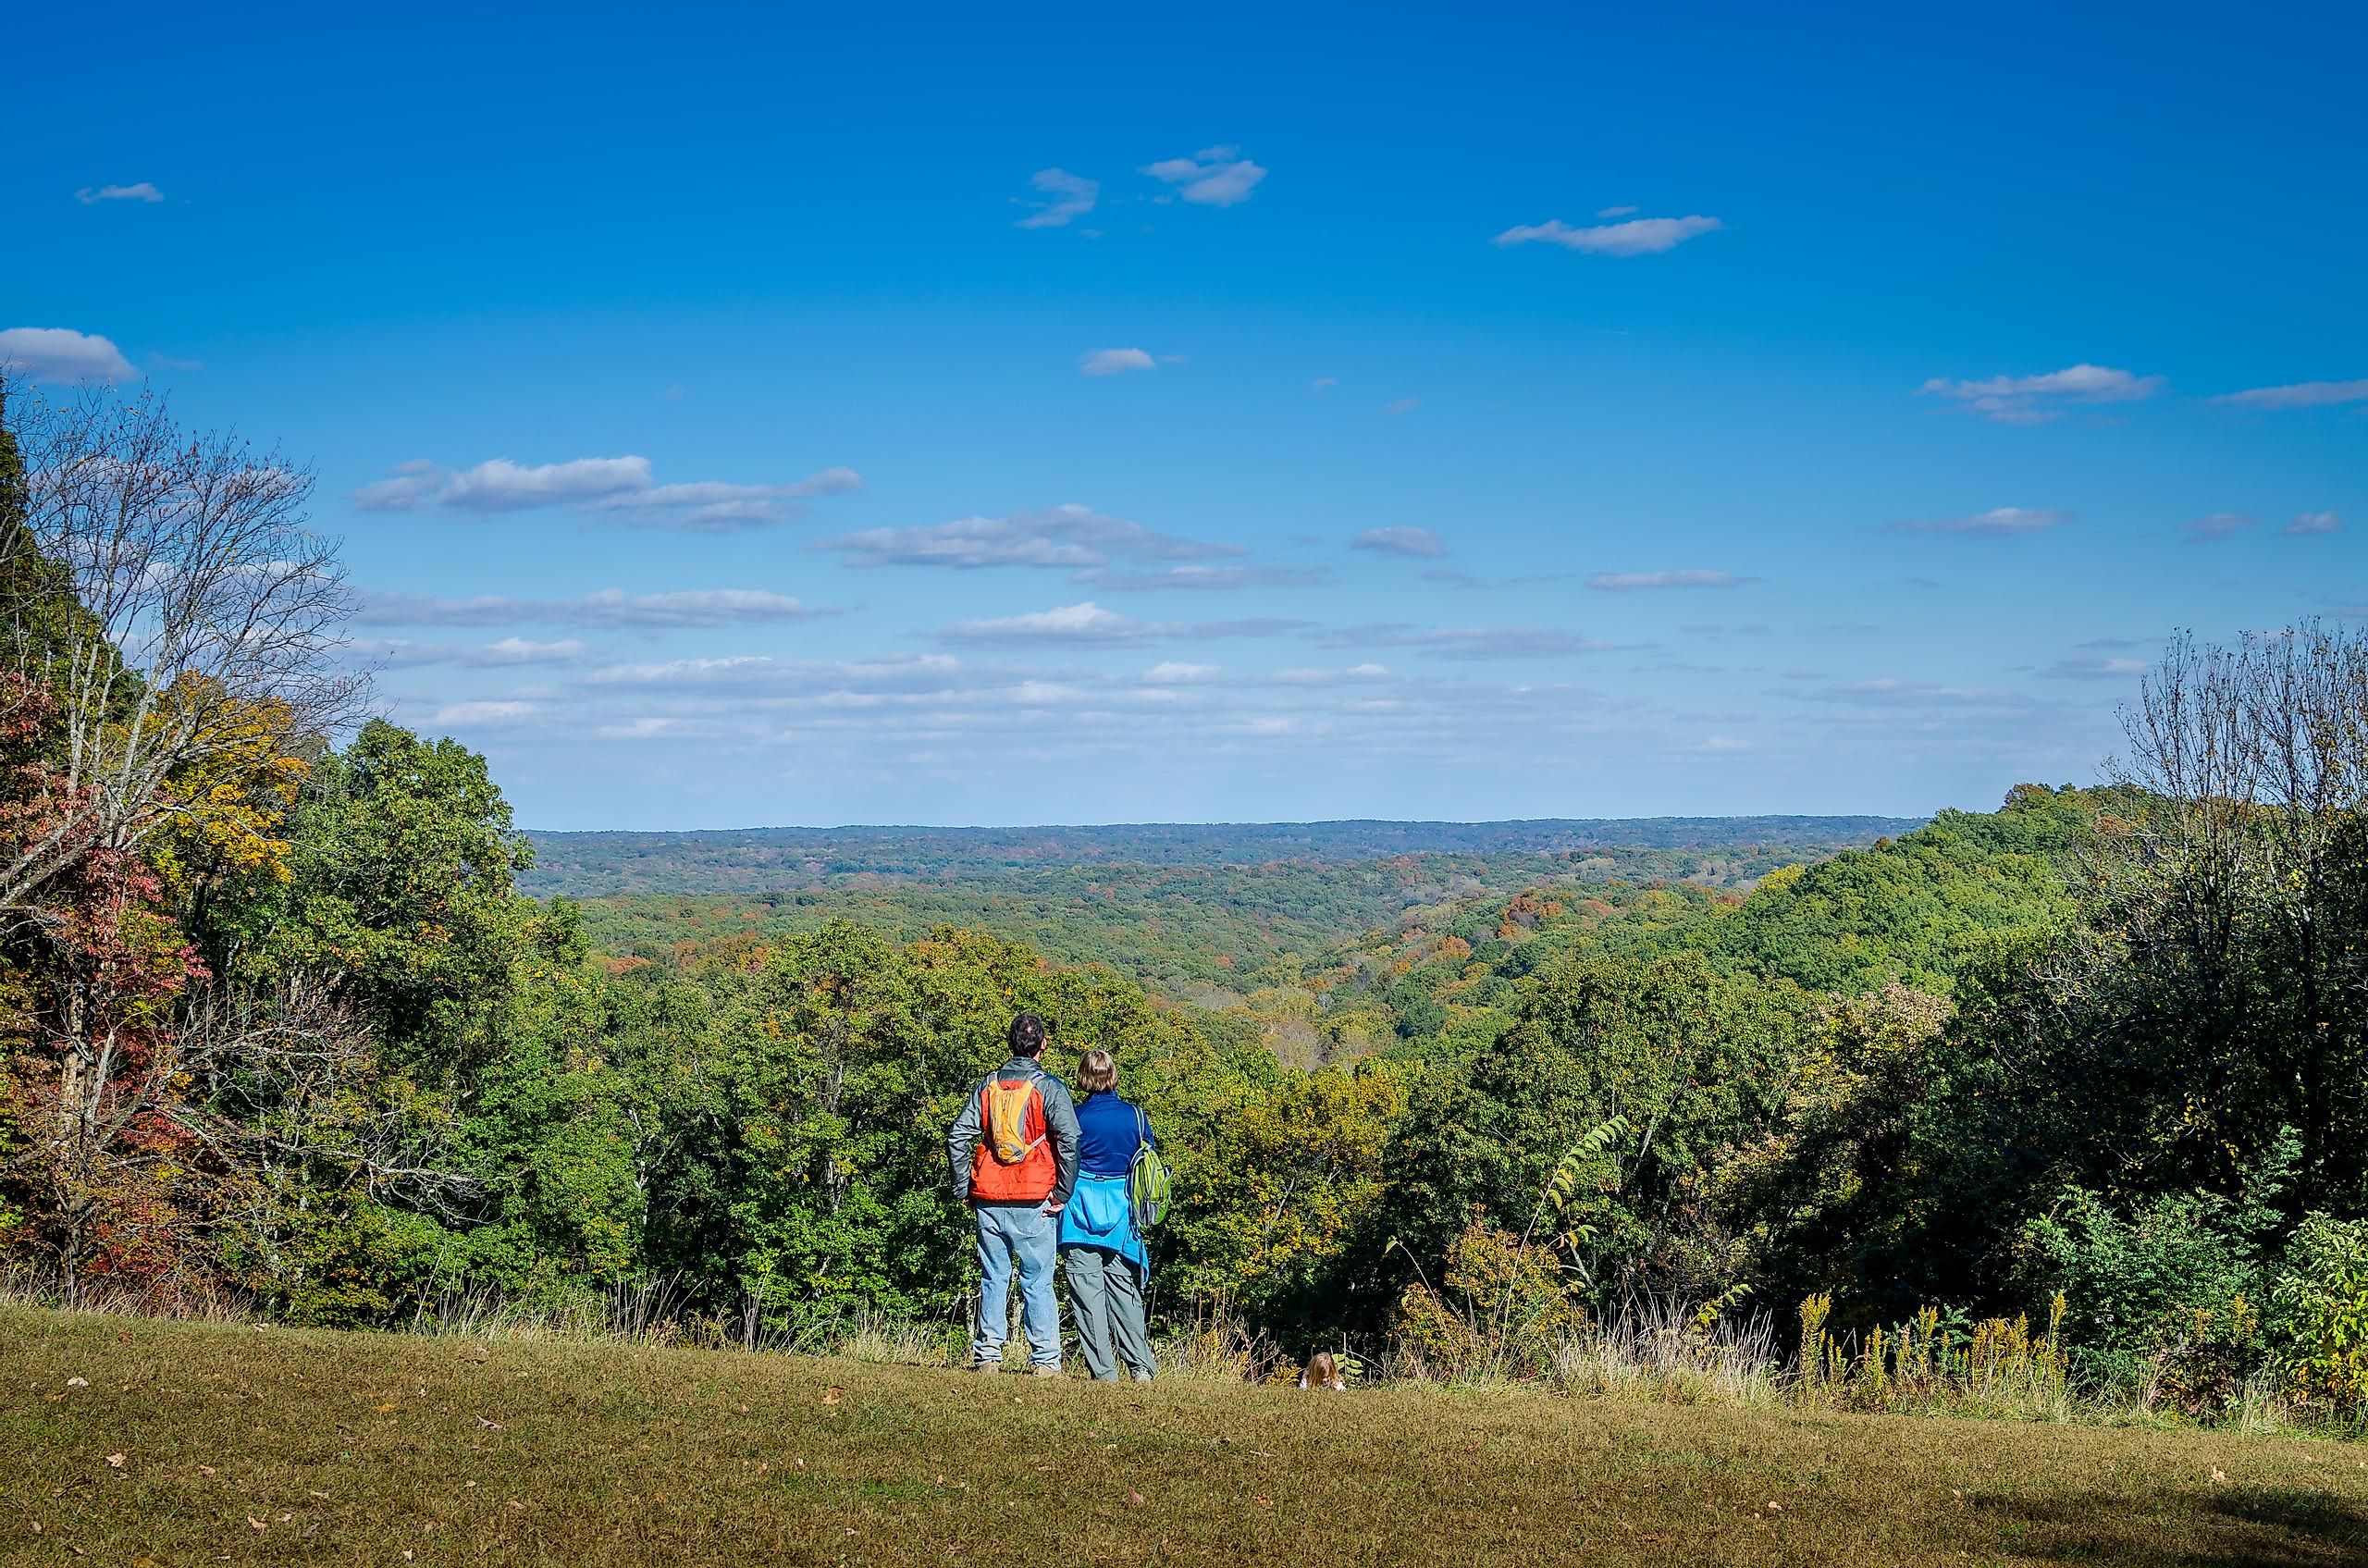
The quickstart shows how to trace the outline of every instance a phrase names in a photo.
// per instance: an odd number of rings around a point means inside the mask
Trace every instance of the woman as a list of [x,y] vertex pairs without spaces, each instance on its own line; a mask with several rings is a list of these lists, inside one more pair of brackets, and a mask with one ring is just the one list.
[[[1151,1382],[1156,1370],[1145,1323],[1144,1290],[1148,1266],[1146,1251],[1133,1212],[1129,1178],[1137,1154],[1144,1145],[1158,1146],[1142,1110],[1116,1094],[1117,1069],[1110,1053],[1095,1048],[1082,1056],[1077,1083],[1084,1097],[1075,1105],[1080,1134],[1078,1180],[1061,1216],[1059,1241],[1080,1350],[1092,1376],[1098,1380],[1117,1380],[1121,1360],[1135,1382]],[[1111,1343],[1115,1337],[1117,1361],[1113,1360]]]

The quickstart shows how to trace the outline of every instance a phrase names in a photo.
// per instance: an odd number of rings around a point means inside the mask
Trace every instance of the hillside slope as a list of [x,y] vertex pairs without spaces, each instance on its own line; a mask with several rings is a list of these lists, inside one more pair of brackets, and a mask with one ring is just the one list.
[[1994,814],[1947,810],[1913,833],[1766,878],[1738,907],[1717,913],[1668,940],[1700,950],[1736,968],[1822,990],[1859,994],[1895,982],[1946,994],[1962,966],[1987,947],[2047,932],[2070,917],[2073,906],[2065,873],[2098,804],[2095,791],[2019,787]]
[[2336,1565],[2368,1550],[2368,1464],[2352,1446],[2213,1434],[1580,1401],[1539,1394],[1395,1387],[1337,1397],[1191,1380],[1139,1389],[774,1355],[298,1332],[6,1311],[0,1321],[0,1562],[585,1565],[1155,1562],[1272,1564],[1682,1564],[2057,1562]]

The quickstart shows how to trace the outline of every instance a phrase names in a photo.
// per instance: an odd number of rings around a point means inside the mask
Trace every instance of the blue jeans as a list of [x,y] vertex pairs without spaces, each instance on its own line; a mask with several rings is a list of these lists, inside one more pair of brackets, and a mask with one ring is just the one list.
[[1059,1314],[1054,1285],[1058,1219],[1033,1204],[981,1204],[974,1206],[981,1281],[971,1350],[973,1363],[1000,1363],[1007,1333],[1008,1294],[1016,1264],[1022,1300],[1022,1316],[1032,1364],[1058,1368],[1062,1360]]

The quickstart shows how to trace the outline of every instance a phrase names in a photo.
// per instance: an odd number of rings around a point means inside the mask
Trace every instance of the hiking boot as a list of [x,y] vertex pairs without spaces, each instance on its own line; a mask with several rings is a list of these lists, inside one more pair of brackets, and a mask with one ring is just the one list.
[[998,1360],[986,1360],[982,1359],[972,1362],[968,1370],[977,1373],[995,1374],[1002,1372],[1002,1363]]
[[1153,1382],[1153,1375],[1150,1372],[1137,1371],[1132,1374],[1132,1382],[1139,1384],[1148,1384]]
[[1031,1376],[1042,1378],[1057,1378],[1063,1376],[1063,1370],[1057,1365],[1040,1364],[1033,1364],[1030,1369]]

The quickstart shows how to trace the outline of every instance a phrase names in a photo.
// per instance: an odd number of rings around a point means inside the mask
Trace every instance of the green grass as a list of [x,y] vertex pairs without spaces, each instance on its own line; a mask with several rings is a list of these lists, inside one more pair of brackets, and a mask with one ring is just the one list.
[[1323,1564],[1607,1562],[2330,1564],[2368,1561],[2368,1447],[2230,1434],[1600,1402],[1534,1393],[1392,1386],[1338,1397],[1195,1380],[1114,1388],[850,1361],[532,1341],[352,1335],[0,1310],[0,1563],[1073,1563],[1135,1562]]

